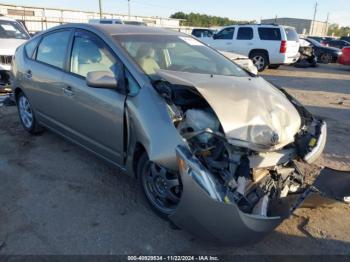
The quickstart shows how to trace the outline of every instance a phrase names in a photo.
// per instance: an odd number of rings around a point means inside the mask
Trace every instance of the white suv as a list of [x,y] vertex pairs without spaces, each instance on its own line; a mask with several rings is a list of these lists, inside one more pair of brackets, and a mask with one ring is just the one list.
[[202,38],[201,40],[214,48],[222,51],[238,53],[239,54],[245,55],[252,59],[258,70],[259,71],[263,71],[268,66],[271,68],[278,68],[279,65],[284,64],[291,64],[297,61],[299,57],[299,38],[294,28],[272,24],[247,24],[245,25],[236,25],[228,26],[224,28],[210,38]]

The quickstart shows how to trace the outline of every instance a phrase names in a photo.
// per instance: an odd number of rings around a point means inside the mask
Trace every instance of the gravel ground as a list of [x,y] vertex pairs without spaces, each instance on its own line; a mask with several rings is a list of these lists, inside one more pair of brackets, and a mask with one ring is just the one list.
[[[253,246],[237,248],[233,247],[222,247],[215,244],[205,243],[195,239],[184,231],[173,229],[168,222],[156,217],[144,201],[134,179],[121,174],[116,170],[87,152],[48,131],[38,136],[30,136],[20,126],[15,107],[6,107],[2,106],[0,113],[0,254],[198,254],[243,254],[350,254],[350,207],[344,204],[336,204],[311,208],[301,208],[263,241]],[[334,65],[328,65],[317,68],[301,69],[290,67],[282,67],[278,70],[267,70],[263,75],[268,80],[286,88],[314,113],[325,118],[329,125],[329,137],[324,156],[317,162],[317,166],[307,167],[308,172],[315,170],[320,166],[326,165],[340,170],[350,170],[350,145],[348,135],[350,131],[350,68]]]

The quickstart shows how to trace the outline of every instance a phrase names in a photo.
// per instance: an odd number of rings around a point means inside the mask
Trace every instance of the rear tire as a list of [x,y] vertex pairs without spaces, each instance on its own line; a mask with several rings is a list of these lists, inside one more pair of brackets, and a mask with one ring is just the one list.
[[20,92],[17,96],[16,103],[17,101],[17,107],[20,120],[24,129],[31,134],[37,134],[43,131],[43,129],[38,123],[31,105],[26,95],[22,92]]
[[320,58],[320,62],[324,63],[325,64],[331,63],[333,59],[332,55],[328,54],[329,53],[325,53],[323,54],[322,54]]
[[180,200],[182,188],[179,179],[178,175],[171,174],[161,167],[149,160],[149,158],[145,152],[139,159],[137,165],[137,176],[145,198],[150,206],[155,212],[159,216],[165,219],[167,219],[169,215],[173,214]]
[[269,64],[268,59],[267,53],[259,51],[255,51],[251,53],[249,57],[253,62],[255,66],[256,66],[258,71],[261,72],[265,70]]

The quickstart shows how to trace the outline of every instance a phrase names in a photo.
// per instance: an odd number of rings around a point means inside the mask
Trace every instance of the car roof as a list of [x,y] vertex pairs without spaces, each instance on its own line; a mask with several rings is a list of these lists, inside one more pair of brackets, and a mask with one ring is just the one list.
[[9,17],[3,16],[0,15],[0,20],[5,21],[9,21],[18,22],[14,19]]
[[100,31],[108,35],[118,35],[151,34],[175,35],[184,36],[185,34],[173,30],[169,30],[157,27],[145,26],[130,25],[118,24],[98,24],[78,23],[71,23],[54,27],[48,30],[56,30],[62,28],[77,28],[95,31],[95,30]]
[[267,27],[286,27],[288,26],[284,26],[277,24],[272,23],[260,24],[253,24],[248,23],[244,24],[234,24],[227,26],[224,27],[240,26],[249,26],[260,27],[258,26]]

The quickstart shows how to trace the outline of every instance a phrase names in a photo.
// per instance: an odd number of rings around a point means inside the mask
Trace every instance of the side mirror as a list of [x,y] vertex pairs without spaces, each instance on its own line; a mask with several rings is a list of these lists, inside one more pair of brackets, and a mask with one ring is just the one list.
[[116,76],[112,73],[107,71],[92,71],[87,74],[86,81],[87,85],[94,88],[96,88],[117,89],[118,84]]

